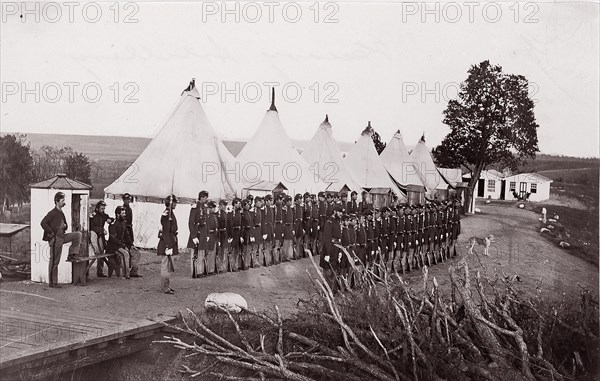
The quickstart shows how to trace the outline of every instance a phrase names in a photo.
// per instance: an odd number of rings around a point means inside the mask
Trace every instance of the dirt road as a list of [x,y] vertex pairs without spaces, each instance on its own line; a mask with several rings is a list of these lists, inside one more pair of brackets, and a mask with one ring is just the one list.
[[[210,292],[238,292],[247,299],[250,307],[260,310],[278,305],[286,315],[294,312],[298,298],[306,298],[314,289],[306,271],[313,271],[309,258],[273,266],[191,280],[189,273],[189,255],[180,255],[175,262],[176,270],[171,286],[176,290],[176,295],[168,295],[159,291],[159,257],[147,251],[142,257],[141,271],[143,278],[134,279],[96,278],[94,269],[90,270],[91,278],[87,287],[72,286],[68,285],[60,289],[50,289],[46,285],[27,282],[0,282],[0,308],[29,311],[43,310],[66,315],[72,310],[91,314],[126,316],[139,318],[163,315],[174,315],[188,307],[196,311],[202,311],[205,298]],[[534,291],[538,285],[547,298],[560,299],[563,294],[576,296],[578,292],[577,282],[598,293],[598,268],[591,265],[547,241],[541,237],[537,228],[538,216],[530,211],[519,209],[515,206],[481,205],[482,213],[462,220],[462,233],[457,246],[459,257],[466,254],[466,243],[471,236],[482,237],[490,233],[494,235],[496,242],[490,250],[490,256],[481,259],[490,274],[495,268],[511,275],[518,274],[522,280],[522,288],[526,291]],[[459,259],[453,259],[447,263],[433,266],[429,272],[443,286],[449,284],[448,267]],[[419,271],[404,276],[418,286]]]

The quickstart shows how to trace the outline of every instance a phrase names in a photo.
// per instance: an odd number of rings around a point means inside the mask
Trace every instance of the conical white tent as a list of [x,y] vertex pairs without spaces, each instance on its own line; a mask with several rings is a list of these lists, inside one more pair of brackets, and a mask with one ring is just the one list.
[[410,159],[417,167],[418,174],[422,182],[426,186],[428,196],[433,196],[437,190],[447,190],[447,185],[438,171],[434,163],[429,148],[426,146],[424,134],[410,155]]
[[293,146],[280,120],[279,115],[274,103],[274,90],[273,92],[271,106],[255,133],[236,158],[240,164],[242,180],[245,184],[252,184],[262,180],[272,183],[281,183],[286,186],[290,194],[307,192],[315,193],[326,188],[327,184],[311,171],[308,164]]
[[336,142],[333,137],[332,128],[327,115],[325,119],[321,124],[306,148],[302,153],[302,156],[323,181],[330,183],[327,190],[340,191],[345,185],[351,190],[356,190],[359,194],[362,188],[358,182],[353,179],[351,174],[349,173],[343,160],[341,152]]
[[172,192],[180,199],[175,214],[180,222],[179,241],[184,246],[187,242],[188,232],[183,222],[187,220],[190,208],[201,190],[208,190],[210,199],[230,199],[241,191],[241,185],[236,182],[235,169],[235,159],[216,135],[201,106],[199,94],[192,79],[189,87],[183,91],[177,104],[164,123],[156,136],[130,167],[114,182],[105,188],[107,211],[111,214],[115,207],[122,204],[121,195],[129,192],[134,198],[133,207],[135,244],[144,247],[155,247],[158,242],[157,234],[160,227],[160,216],[164,209],[163,199]]
[[385,167],[395,180],[401,187],[414,186],[424,188],[424,185],[419,176],[417,167],[411,158],[405,145],[399,129],[394,135],[381,154],[380,157]]
[[372,138],[373,131],[370,122],[361,135],[358,140],[350,150],[344,160],[346,167],[354,179],[359,183],[361,187],[369,189],[374,188],[389,188],[402,199],[403,195],[391,178],[375,148]]

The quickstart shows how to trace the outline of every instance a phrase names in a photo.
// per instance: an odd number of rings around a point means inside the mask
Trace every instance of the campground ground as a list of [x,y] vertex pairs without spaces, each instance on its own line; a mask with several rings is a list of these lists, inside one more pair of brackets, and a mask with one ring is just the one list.
[[[96,278],[94,269],[90,270],[91,278],[87,287],[67,286],[61,289],[51,289],[44,285],[25,281],[0,283],[0,304],[3,309],[34,311],[41,309],[58,315],[76,311],[80,313],[148,318],[164,315],[174,315],[187,308],[202,314],[204,299],[209,293],[230,291],[242,294],[252,309],[262,310],[278,305],[285,315],[294,314],[299,299],[306,299],[314,289],[307,271],[314,272],[309,258],[268,267],[195,279],[189,277],[189,256],[181,255],[177,258],[175,275],[171,286],[176,289],[176,295],[166,295],[159,291],[159,259],[152,251],[142,254],[141,279]],[[589,288],[597,295],[599,276],[597,266],[570,253],[540,235],[538,215],[532,211],[518,208],[516,203],[480,204],[481,213],[462,219],[462,232],[457,245],[458,257],[430,268],[430,276],[434,276],[445,291],[449,292],[448,268],[466,255],[466,243],[471,236],[483,237],[493,233],[495,240],[488,257],[481,257],[481,262],[471,257],[471,265],[493,276],[494,271],[520,277],[519,289],[530,295],[539,290],[545,299],[557,301],[574,298],[579,295],[579,285]],[[137,380],[154,379],[179,379],[178,366],[182,352],[161,344],[153,344],[150,349],[76,373],[73,379],[94,379],[95,374],[100,378]],[[416,288],[421,287],[421,271],[414,271],[403,276]]]

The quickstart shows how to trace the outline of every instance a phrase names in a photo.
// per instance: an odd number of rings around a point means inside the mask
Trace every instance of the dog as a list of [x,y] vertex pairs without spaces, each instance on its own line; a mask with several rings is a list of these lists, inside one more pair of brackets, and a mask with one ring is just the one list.
[[476,245],[480,245],[484,247],[484,255],[487,256],[489,255],[488,252],[491,243],[495,242],[494,240],[494,236],[491,234],[484,238],[475,237],[471,237],[469,240],[469,245],[467,246],[469,254],[473,254],[473,250]]

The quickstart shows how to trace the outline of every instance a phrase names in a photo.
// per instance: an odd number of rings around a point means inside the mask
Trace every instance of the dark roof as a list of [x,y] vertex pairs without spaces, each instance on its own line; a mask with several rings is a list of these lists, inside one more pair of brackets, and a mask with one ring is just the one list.
[[92,186],[73,179],[67,178],[65,174],[58,174],[53,177],[34,184],[30,184],[30,188],[45,189],[54,189],[77,190],[91,190]]
[[279,187],[285,190],[289,190],[288,189],[283,183],[279,182],[259,181],[259,182],[245,186],[244,189],[253,190],[262,190],[271,191]]
[[388,194],[392,192],[391,188],[371,188],[369,191],[370,194]]

